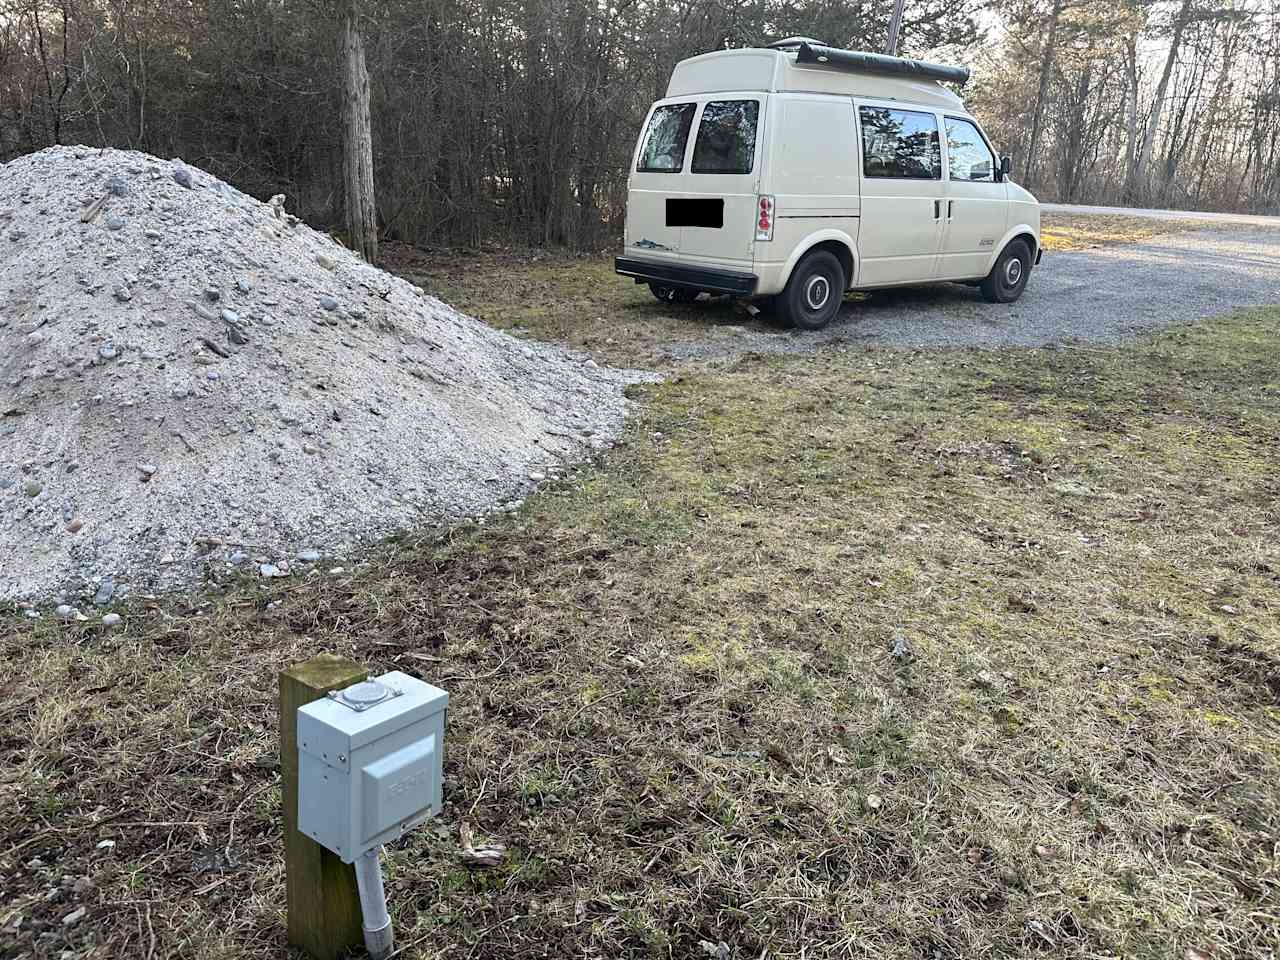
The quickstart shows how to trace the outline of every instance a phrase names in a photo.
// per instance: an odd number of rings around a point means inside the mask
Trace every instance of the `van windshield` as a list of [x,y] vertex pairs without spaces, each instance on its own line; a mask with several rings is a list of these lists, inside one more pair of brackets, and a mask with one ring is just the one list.
[[704,108],[694,149],[691,169],[694,174],[749,174],[753,170],[759,102],[754,100],[736,101],[708,102]]
[[638,172],[679,172],[683,167],[684,152],[696,105],[692,103],[662,105],[655,109],[650,119],[637,167]]

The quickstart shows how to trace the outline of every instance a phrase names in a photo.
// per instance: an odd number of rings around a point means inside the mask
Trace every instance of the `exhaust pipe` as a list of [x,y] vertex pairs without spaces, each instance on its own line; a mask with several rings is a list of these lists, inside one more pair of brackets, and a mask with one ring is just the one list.
[[363,918],[362,923],[366,948],[372,960],[385,960],[391,953],[394,947],[391,920],[387,908],[380,864],[380,847],[376,847],[354,860],[356,877]]

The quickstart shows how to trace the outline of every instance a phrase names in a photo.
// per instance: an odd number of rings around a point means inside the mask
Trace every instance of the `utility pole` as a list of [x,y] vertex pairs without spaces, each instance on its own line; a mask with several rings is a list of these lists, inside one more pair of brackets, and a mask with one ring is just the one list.
[[885,54],[889,56],[896,56],[902,15],[905,0],[894,0],[894,9],[890,22],[885,50]]

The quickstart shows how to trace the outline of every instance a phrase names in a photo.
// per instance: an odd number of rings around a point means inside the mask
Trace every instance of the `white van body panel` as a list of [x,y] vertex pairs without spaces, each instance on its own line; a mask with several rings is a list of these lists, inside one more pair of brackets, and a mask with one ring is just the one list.
[[[842,251],[848,289],[885,287],[942,280],[975,280],[987,275],[1007,243],[1019,235],[1029,236],[1034,260],[1040,252],[1040,208],[1031,193],[998,175],[983,176],[986,162],[998,164],[998,155],[957,94],[937,82],[796,63],[795,52],[775,49],[743,49],[709,53],[680,62],[673,71],[665,98],[652,106],[632,157],[622,263],[659,263],[667,272],[619,271],[640,281],[671,282],[742,296],[767,296],[782,293],[797,263],[814,247],[824,243]],[[940,171],[935,178],[866,174],[862,107],[932,116]],[[707,105],[752,100],[759,104],[750,171],[729,173],[696,172],[691,168]],[[656,172],[640,169],[647,133],[656,110],[693,107],[679,170]],[[689,209],[685,201],[710,204],[720,219],[681,221],[677,212]],[[755,236],[761,196],[772,200],[771,238]],[[958,149],[949,149],[949,132],[957,137]],[[882,131],[884,113],[870,118]]]
[[925,104],[940,108],[964,110],[962,102],[956,94],[934,82],[878,74],[838,72],[816,65],[797,64],[795,54],[779,50],[753,48],[712,52],[681,61],[675,67],[666,92],[666,100],[703,93],[751,90],[774,93],[789,92],[822,93],[840,96],[863,96]]
[[[794,235],[797,241],[789,247],[790,252],[787,260],[778,262],[763,260],[756,260],[756,271],[760,279],[758,290],[760,295],[772,295],[781,291],[795,266],[810,250],[822,244],[838,244],[846,250],[852,267],[851,274],[856,274],[858,267],[857,245],[854,233],[834,227],[824,227],[815,230],[797,226]],[[759,243],[757,249],[765,247],[766,243]]]

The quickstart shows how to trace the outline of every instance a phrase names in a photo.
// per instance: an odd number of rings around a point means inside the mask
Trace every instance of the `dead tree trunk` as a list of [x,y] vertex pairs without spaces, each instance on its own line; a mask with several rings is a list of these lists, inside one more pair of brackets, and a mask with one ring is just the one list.
[[357,0],[347,0],[342,38],[342,110],[346,215],[350,247],[370,263],[377,261],[377,230],[372,145],[369,78],[366,66],[364,47],[359,30]]
[[1138,141],[1138,111],[1139,79],[1137,61],[1137,37],[1129,34],[1125,42],[1126,78],[1126,146],[1125,169],[1123,181],[1123,197],[1127,202],[1133,199],[1132,193],[1135,183]]
[[1171,75],[1176,62],[1184,30],[1187,25],[1192,6],[1192,0],[1183,0],[1174,23],[1172,35],[1162,74],[1156,89],[1141,146],[1134,167],[1130,193],[1146,198],[1148,192],[1145,181],[1146,165],[1153,152],[1154,141],[1158,133],[1163,107]]
[[1034,185],[1035,164],[1042,124],[1043,112],[1054,62],[1057,31],[1064,4],[1063,0],[1054,0],[1042,52],[1037,93],[1031,121],[1031,126],[1024,169],[1023,183],[1030,190]]

